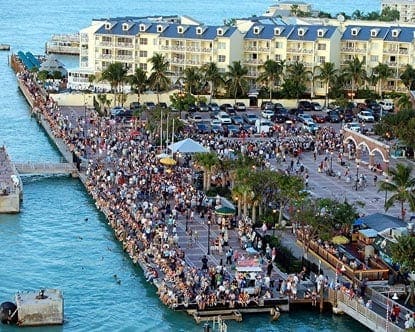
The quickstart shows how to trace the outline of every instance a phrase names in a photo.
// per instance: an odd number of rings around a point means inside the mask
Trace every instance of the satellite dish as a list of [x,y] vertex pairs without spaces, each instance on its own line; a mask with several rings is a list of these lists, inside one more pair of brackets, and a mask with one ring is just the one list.
[[345,17],[342,15],[340,13],[337,17],[337,20],[341,23],[343,23],[345,21]]

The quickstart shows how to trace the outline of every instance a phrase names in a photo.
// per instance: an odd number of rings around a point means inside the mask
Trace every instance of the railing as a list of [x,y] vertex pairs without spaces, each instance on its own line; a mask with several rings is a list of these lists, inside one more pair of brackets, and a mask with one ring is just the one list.
[[26,163],[17,163],[15,164],[17,171],[21,174],[69,174],[77,171],[72,164],[68,163],[34,163],[28,162]]
[[348,314],[361,323],[369,327],[374,325],[374,330],[379,331],[401,332],[403,329],[389,321],[384,317],[368,308],[364,305],[358,302],[355,298],[351,298],[346,294],[340,291],[333,291],[338,293],[335,294],[338,304],[342,304],[351,310]]

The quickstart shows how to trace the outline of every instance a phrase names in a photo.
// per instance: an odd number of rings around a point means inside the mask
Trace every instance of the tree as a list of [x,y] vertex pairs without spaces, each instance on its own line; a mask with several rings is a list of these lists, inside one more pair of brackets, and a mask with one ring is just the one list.
[[[396,242],[392,242],[390,247],[391,255],[392,260],[400,265],[400,271],[404,273],[408,273],[415,274],[415,236],[411,235],[403,235],[397,238]],[[414,280],[413,276],[410,276],[410,284],[411,288],[410,297],[410,302],[411,306],[415,306],[414,285]]]
[[379,95],[380,95],[382,99],[382,96],[383,95],[382,90],[384,81],[388,80],[393,74],[393,70],[386,64],[379,63],[374,69],[373,67],[373,73],[377,76],[378,80]]
[[299,5],[297,4],[293,4],[290,9],[292,16],[297,16],[297,15],[299,11]]
[[147,74],[142,68],[137,67],[134,72],[134,74],[128,76],[127,79],[135,93],[137,93],[137,100],[139,103],[141,94],[146,88],[148,83]]
[[351,81],[351,92],[352,100],[354,99],[355,89],[357,90],[361,84],[365,81],[367,76],[366,71],[364,68],[365,65],[364,60],[360,61],[358,57],[354,57],[353,60],[350,60],[346,62],[346,68],[344,69],[344,73],[347,78]]
[[403,94],[398,98],[396,99],[395,104],[397,107],[399,111],[406,110],[412,110],[412,102],[410,98],[407,94]]
[[248,82],[246,76],[248,72],[247,67],[243,66],[240,61],[234,61],[232,64],[228,66],[227,78],[228,78],[227,85],[228,83],[229,89],[233,92],[234,102],[236,103],[237,94],[241,95],[245,94],[248,90]]
[[268,86],[269,90],[269,99],[272,100],[272,98],[273,86],[279,81],[281,77],[283,72],[284,66],[283,62],[279,61],[278,62],[270,59],[265,61],[265,63],[260,68],[264,70],[263,71],[259,76],[257,80],[259,82],[266,82]]
[[297,104],[301,95],[305,93],[306,89],[306,83],[309,79],[311,72],[307,70],[303,63],[297,61],[287,66],[287,77],[284,79],[283,90],[286,95],[290,97],[295,97],[297,100]]
[[357,10],[356,10],[352,13],[351,18],[354,20],[361,20],[364,16],[364,15],[363,11]]
[[152,66],[152,71],[149,77],[149,83],[152,88],[156,90],[157,96],[157,102],[160,103],[160,95],[159,97],[160,92],[167,89],[170,85],[171,81],[169,77],[168,78],[169,70],[168,72],[169,67],[169,63],[162,54],[156,53],[148,60]]
[[202,76],[198,68],[194,67],[187,67],[186,69],[185,67],[183,74],[185,74],[183,78],[189,94],[198,93],[201,87]]
[[328,100],[329,96],[329,87],[331,83],[335,80],[337,72],[337,69],[335,69],[335,64],[331,62],[326,62],[321,66],[317,67],[317,70],[318,74],[315,78],[323,82],[324,82],[326,88],[325,97],[325,106],[329,104]]
[[211,184],[211,175],[214,167],[218,164],[218,159],[219,161],[217,154],[214,152],[209,152],[207,153],[196,153],[194,157],[197,164],[204,170],[203,189],[207,191],[208,190],[210,190]]
[[202,67],[202,71],[204,74],[204,78],[208,83],[209,81],[210,89],[210,98],[209,102],[211,102],[213,97],[215,96],[216,89],[222,84],[224,83],[223,77],[219,70],[219,69],[216,63],[212,62],[206,64]]
[[278,175],[277,182],[278,188],[277,197],[280,204],[280,208],[278,221],[281,225],[284,210],[288,205],[290,203],[297,200],[302,197],[302,191],[304,188],[304,183],[303,179],[297,176],[292,176],[290,175],[277,173]]
[[413,90],[415,86],[415,69],[409,64],[408,63],[405,67],[405,68],[400,77],[401,80],[405,86],[408,90]]
[[119,62],[114,62],[116,63],[110,63],[107,68],[103,71],[101,76],[101,80],[107,81],[109,82],[111,86],[111,90],[114,95],[114,106],[117,99],[117,93],[119,92],[119,88],[121,84],[122,83],[126,80],[126,76],[127,70],[123,64]]
[[400,12],[396,9],[392,9],[388,6],[384,8],[383,8],[380,15],[379,20],[381,21],[390,22],[395,21],[399,21],[400,17]]
[[401,207],[401,217],[403,221],[405,217],[404,203],[408,203],[412,212],[415,208],[415,193],[414,189],[415,183],[415,178],[411,177],[412,167],[411,165],[397,164],[396,168],[389,168],[388,173],[389,181],[384,180],[379,183],[379,191],[387,191],[392,194],[385,203],[385,212],[396,203],[400,203]]

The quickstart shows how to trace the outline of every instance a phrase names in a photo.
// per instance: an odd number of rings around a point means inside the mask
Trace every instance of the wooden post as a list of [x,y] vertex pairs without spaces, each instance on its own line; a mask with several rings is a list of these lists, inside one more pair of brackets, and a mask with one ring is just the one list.
[[324,304],[324,286],[322,282],[320,289],[320,312],[324,311],[323,310]]

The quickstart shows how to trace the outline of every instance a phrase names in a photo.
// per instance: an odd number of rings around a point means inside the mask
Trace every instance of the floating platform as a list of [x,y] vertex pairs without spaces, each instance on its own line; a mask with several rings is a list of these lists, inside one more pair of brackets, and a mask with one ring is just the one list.
[[62,325],[64,321],[64,303],[62,291],[55,289],[44,289],[46,290],[23,292],[19,292],[15,295],[15,299],[17,308],[18,320],[17,325],[22,326],[31,326],[54,325]]
[[10,45],[8,44],[0,44],[0,51],[9,51],[10,49]]

